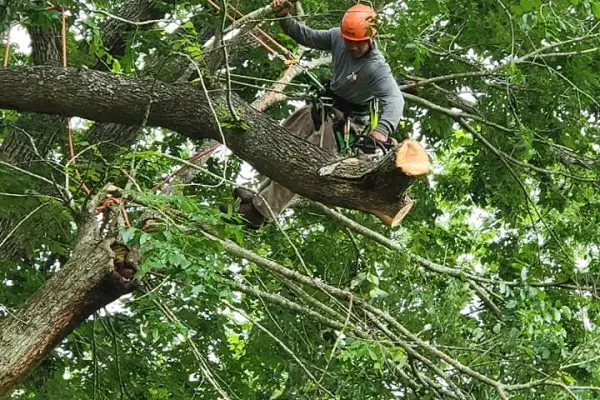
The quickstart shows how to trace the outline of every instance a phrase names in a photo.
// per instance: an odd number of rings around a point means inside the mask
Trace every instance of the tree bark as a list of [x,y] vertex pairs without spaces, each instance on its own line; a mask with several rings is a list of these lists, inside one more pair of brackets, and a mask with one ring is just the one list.
[[[54,116],[24,113],[14,125],[10,127],[8,136],[0,146],[0,159],[28,170],[32,169],[37,173],[44,175],[45,171],[39,167],[44,166],[38,162],[43,160],[54,146],[65,143],[66,131],[66,122],[64,118]],[[32,39],[32,60],[34,65],[62,66],[60,37],[57,26],[47,27],[29,26],[28,31]],[[99,149],[106,159],[111,159],[115,147],[128,146],[134,141],[139,128],[112,124],[97,124],[90,131],[97,140],[89,143],[99,144]],[[103,43],[114,57],[118,57],[124,54],[128,33],[136,28],[130,24],[114,19],[109,19],[102,29]],[[134,21],[160,18],[164,13],[161,2],[154,0],[131,0],[118,11],[123,18]],[[0,254],[0,261],[26,259],[30,257],[21,245],[22,239],[17,231],[4,245]],[[0,218],[0,237],[5,238],[16,224],[15,218]],[[99,61],[93,68],[104,69],[104,64]],[[164,3],[169,5],[173,1]]]
[[80,224],[78,238],[70,260],[32,296],[16,314],[8,317],[0,324],[0,399],[10,393],[20,381],[24,379],[55,346],[81,322],[98,309],[135,289],[135,281],[130,280],[131,272],[125,273],[122,265],[116,262],[122,260],[116,258],[111,246],[112,242],[101,237],[94,214],[88,214]]
[[[415,177],[425,174],[428,170],[425,151],[413,141],[410,148],[418,152],[419,173],[408,173],[398,166],[397,157],[400,147],[386,156],[376,168],[371,162],[354,159],[351,163],[342,163],[336,174],[324,174],[322,168],[339,162],[335,156],[295,136],[267,116],[255,110],[232,92],[232,102],[242,122],[234,122],[228,111],[226,94],[220,91],[211,91],[209,100],[201,88],[190,84],[169,84],[93,71],[39,67],[8,68],[0,72],[0,87],[6,88],[6,95],[0,98],[0,107],[21,111],[77,116],[101,122],[116,122],[121,124],[158,126],[176,131],[193,139],[210,138],[224,142],[237,155],[251,164],[260,172],[301,195],[324,203],[371,212],[379,217],[383,215],[393,220],[405,205],[401,200],[405,190]],[[386,192],[383,197],[373,182],[386,183]],[[403,177],[404,181],[390,184],[385,176]],[[212,110],[217,114],[218,122]]]
[[[32,169],[37,173],[43,173],[38,162],[46,156],[58,138],[64,138],[66,123],[64,118],[55,116],[24,113],[19,118],[14,125],[8,127],[8,134],[6,138],[0,145],[0,159],[28,170]],[[43,27],[29,26],[28,31],[32,39],[32,58],[34,65],[45,65],[57,67],[61,65],[61,59],[56,27]],[[22,244],[23,240],[19,232],[15,232],[3,246],[0,252],[0,261],[15,260],[29,257]],[[22,210],[23,214],[12,218],[8,217],[0,218],[0,238],[5,238],[14,228],[22,216],[31,210]]]

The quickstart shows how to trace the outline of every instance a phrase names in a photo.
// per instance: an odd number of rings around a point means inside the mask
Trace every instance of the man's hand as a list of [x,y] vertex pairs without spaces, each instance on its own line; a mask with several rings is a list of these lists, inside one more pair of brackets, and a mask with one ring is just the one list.
[[278,17],[284,17],[288,15],[292,10],[293,7],[292,3],[286,0],[273,0],[271,4],[272,7],[275,11],[275,15]]
[[[388,139],[388,136],[378,131],[374,130],[369,133],[369,134],[372,138],[379,142],[384,143],[386,143]],[[389,138],[393,147],[395,147],[398,143],[394,138]]]

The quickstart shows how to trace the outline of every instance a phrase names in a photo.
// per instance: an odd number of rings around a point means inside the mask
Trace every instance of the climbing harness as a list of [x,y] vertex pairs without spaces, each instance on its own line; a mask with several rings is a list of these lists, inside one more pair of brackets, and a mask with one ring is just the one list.
[[312,108],[311,113],[315,131],[319,131],[321,135],[320,142],[322,148],[324,140],[324,127],[326,119],[331,119],[338,153],[344,156],[355,156],[364,155],[368,158],[377,158],[382,156],[394,147],[390,138],[384,144],[372,138],[369,133],[376,128],[379,122],[379,103],[377,99],[373,99],[366,105],[358,105],[350,103],[337,96],[330,90],[319,91],[311,97]]

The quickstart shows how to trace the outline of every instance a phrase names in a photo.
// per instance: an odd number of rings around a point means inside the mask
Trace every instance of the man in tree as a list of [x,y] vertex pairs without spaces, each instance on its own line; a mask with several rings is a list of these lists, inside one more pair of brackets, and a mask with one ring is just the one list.
[[[375,112],[371,112],[371,128],[367,136],[359,137],[360,145],[373,149],[377,147],[392,148],[398,143],[390,136],[396,129],[403,112],[404,102],[401,92],[384,57],[377,47],[375,40],[376,30],[374,24],[377,15],[371,7],[361,4],[356,5],[347,10],[342,19],[340,28],[334,28],[327,30],[314,30],[302,25],[289,16],[292,9],[292,3],[275,0],[272,3],[284,31],[300,44],[313,49],[332,51],[332,77],[327,89],[326,96],[333,99],[333,112],[315,111],[314,105],[309,105],[299,110],[284,122],[284,126],[295,134],[329,151],[335,152],[343,150],[343,139],[339,133],[340,120],[348,121],[352,116],[369,111],[375,99],[382,108],[381,117]],[[241,199],[240,211],[250,227],[260,227],[267,220],[275,217],[281,213],[294,197],[294,193],[270,179],[265,179],[260,185],[258,194],[240,187],[234,191],[234,196]],[[336,129],[339,135],[336,140]]]

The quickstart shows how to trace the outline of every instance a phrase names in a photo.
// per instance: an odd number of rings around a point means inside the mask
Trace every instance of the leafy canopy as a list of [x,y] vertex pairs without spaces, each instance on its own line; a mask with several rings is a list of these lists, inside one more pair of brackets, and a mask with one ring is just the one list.
[[[475,399],[501,398],[503,391],[460,369],[440,355],[388,327],[399,339],[395,341],[360,306],[360,300],[386,311],[423,342],[494,381],[523,387],[505,391],[514,399],[596,398],[600,381],[598,362],[600,312],[596,283],[600,266],[598,225],[600,221],[598,183],[600,68],[600,1],[411,0],[374,6],[383,12],[380,45],[399,82],[444,77],[421,85],[416,98],[407,97],[405,116],[395,136],[422,140],[433,158],[434,172],[410,189],[416,205],[397,230],[389,232],[371,217],[357,212],[343,212],[358,223],[395,240],[396,247],[385,246],[350,229],[305,201],[259,232],[250,232],[223,222],[217,205],[231,200],[231,182],[242,180],[253,186],[240,159],[220,153],[203,165],[206,170],[158,194],[150,189],[175,170],[195,146],[174,132],[144,128],[134,143],[104,153],[86,136],[92,122],[75,126],[75,147],[91,149],[78,165],[79,177],[65,155],[64,138],[57,141],[38,174],[50,178],[57,169],[72,175],[71,188],[78,206],[87,200],[79,179],[97,192],[108,182],[123,188],[137,202],[129,208],[129,218],[138,222],[149,210],[160,215],[161,229],[128,228],[122,219],[115,229],[121,241],[142,251],[140,277],[149,285],[106,313],[103,309],[66,338],[11,398],[62,399],[67,398],[218,399],[217,386],[234,399],[326,399],[332,393],[339,399],[431,399],[471,395]],[[151,2],[164,22],[129,27],[124,49],[109,49],[101,32],[128,3],[123,0],[87,2],[73,0],[62,3],[69,11],[68,53],[70,65],[173,81],[190,62],[178,58],[183,52],[197,61],[209,77],[203,43],[221,28],[222,16],[206,1]],[[37,196],[13,197],[5,194],[44,195],[45,186],[37,179],[0,166],[0,199],[0,217],[21,219],[45,201],[49,205],[19,226],[25,256],[0,263],[2,309],[17,309],[67,259],[76,239],[73,217],[64,201]],[[279,264],[353,293],[355,301],[343,301],[309,286],[299,287],[230,252],[200,232],[205,228]],[[234,74],[276,81],[287,67],[248,37],[231,50],[229,60]],[[17,22],[28,29],[59,29],[61,13],[38,3],[9,2],[0,8],[0,29]],[[302,1],[306,24],[316,28],[334,27],[349,2]],[[297,46],[269,16],[262,25],[281,45],[298,54]],[[252,86],[232,85],[249,102],[263,95],[270,83],[256,79]],[[279,295],[342,326],[335,327],[263,295]],[[0,112],[0,140],[6,140],[10,127],[23,117],[10,111]],[[293,108],[284,101],[267,110],[276,120],[287,116]],[[258,1],[231,3],[244,14],[265,5]],[[33,64],[31,55],[12,53],[11,64]],[[326,79],[328,66],[311,72]],[[311,85],[305,73],[293,82]],[[246,288],[263,291],[262,298]]]

